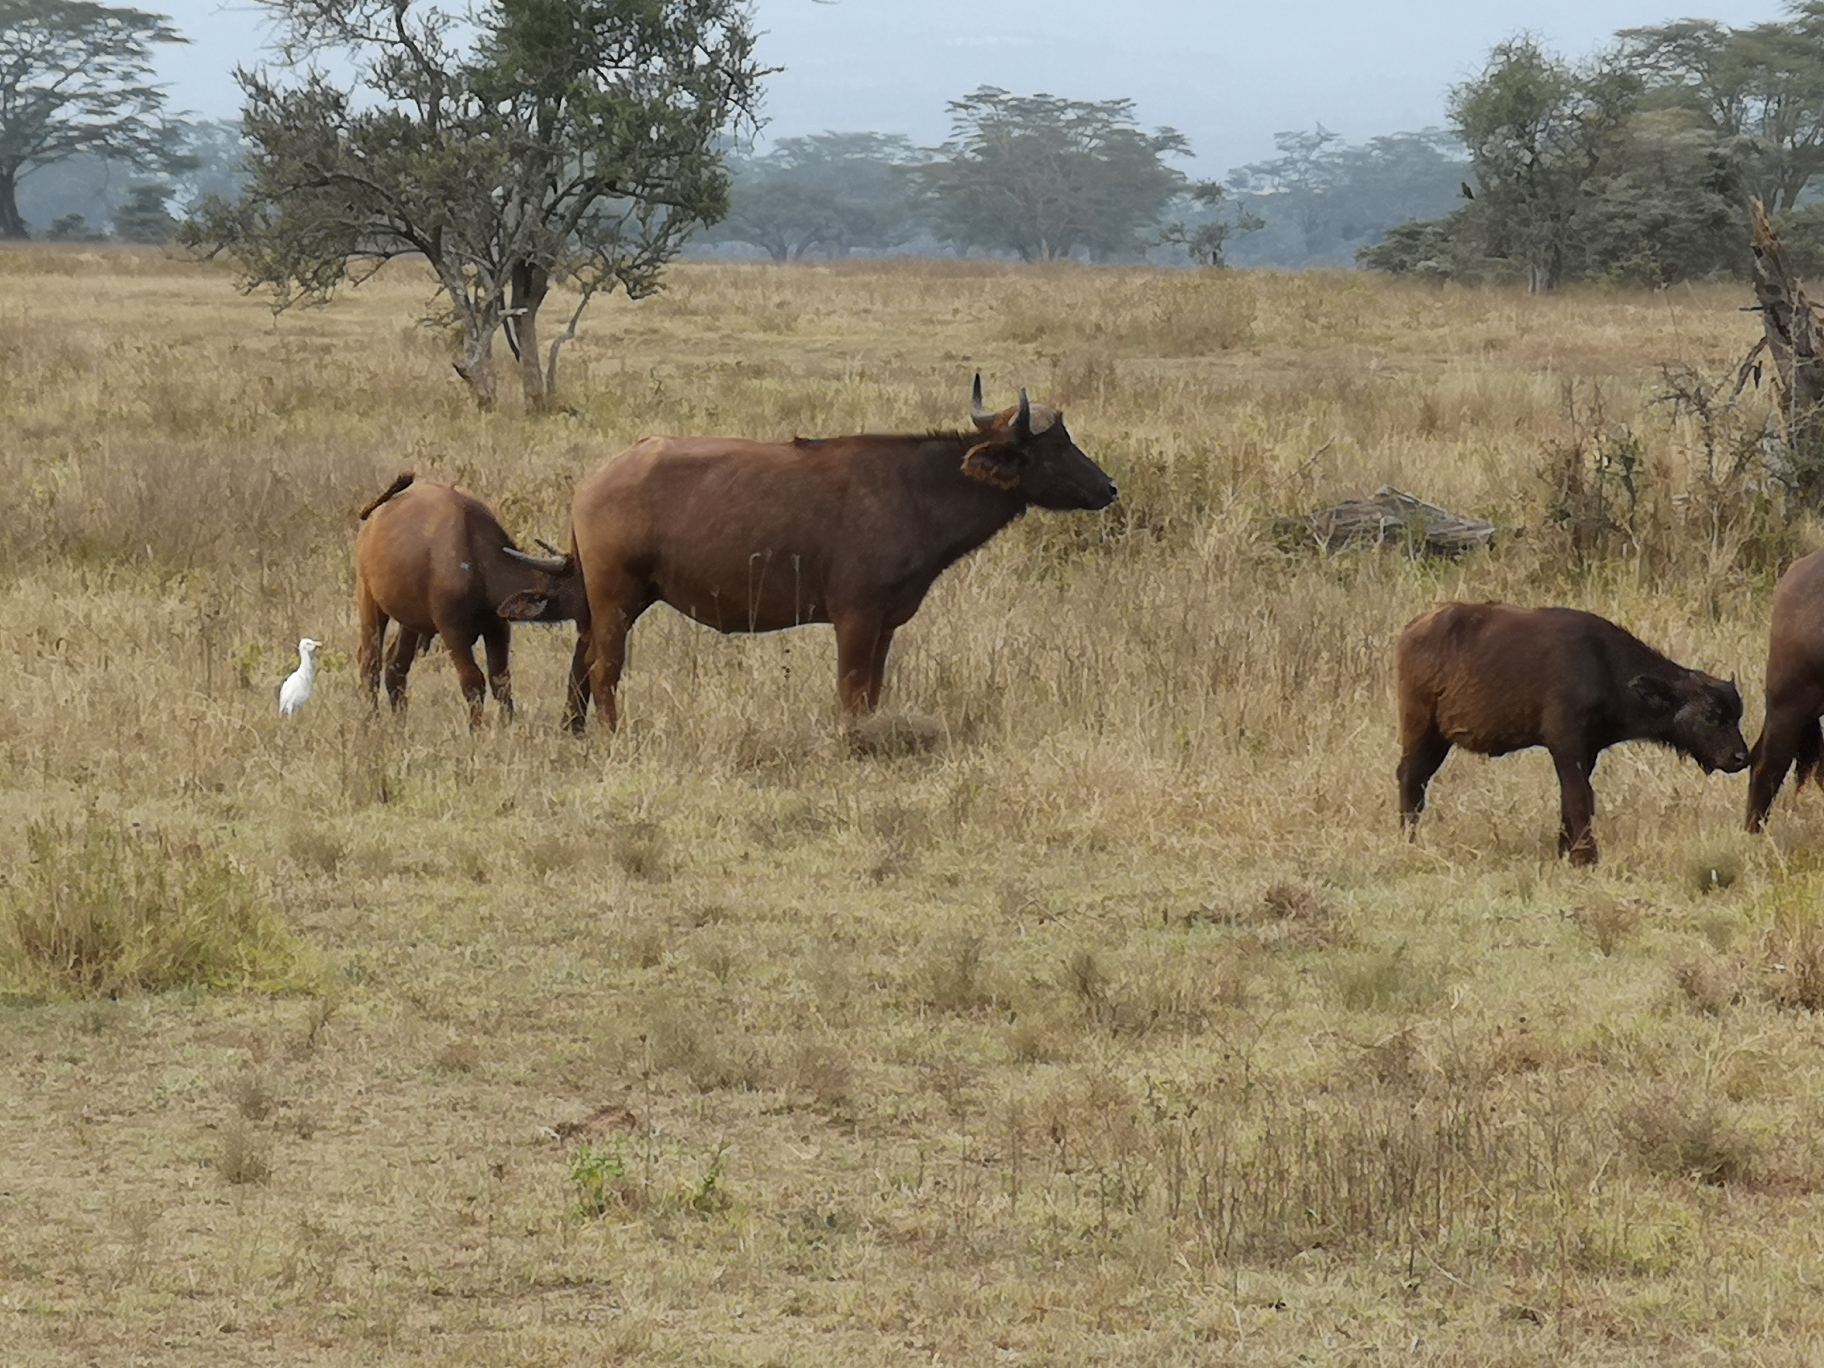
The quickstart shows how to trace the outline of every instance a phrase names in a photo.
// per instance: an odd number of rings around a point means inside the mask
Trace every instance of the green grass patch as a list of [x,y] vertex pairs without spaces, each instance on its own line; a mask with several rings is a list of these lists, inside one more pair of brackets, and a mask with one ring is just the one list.
[[26,857],[7,876],[0,919],[0,969],[15,990],[112,996],[130,990],[281,988],[295,982],[304,966],[304,947],[281,922],[259,880],[221,849],[92,815],[76,823],[38,822],[29,826]]

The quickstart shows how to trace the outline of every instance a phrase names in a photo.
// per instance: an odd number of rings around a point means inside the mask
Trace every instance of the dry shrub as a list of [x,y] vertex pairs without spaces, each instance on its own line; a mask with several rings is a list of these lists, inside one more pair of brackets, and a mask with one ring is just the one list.
[[1638,936],[1643,923],[1643,906],[1637,900],[1604,896],[1588,907],[1576,911],[1572,916],[1583,934],[1602,956],[1607,958]]
[[275,1099],[269,1082],[263,1074],[256,1071],[249,1071],[239,1075],[229,1092],[237,1114],[246,1120],[257,1121],[265,1119],[275,1106]]
[[305,872],[325,876],[337,874],[349,852],[347,842],[325,827],[314,825],[301,825],[290,829],[286,839],[286,851],[292,862]]
[[1444,990],[1444,979],[1441,967],[1416,961],[1405,945],[1389,951],[1374,951],[1355,954],[1335,964],[1331,970],[1332,982],[1340,1003],[1349,1010],[1409,1011],[1421,1009],[1438,999]]
[[1280,880],[1264,890],[1255,923],[1260,929],[1260,942],[1267,947],[1282,946],[1297,949],[1333,949],[1348,944],[1352,938],[1324,891],[1304,880]]
[[869,875],[876,883],[905,873],[913,863],[919,851],[929,844],[931,834],[929,818],[922,810],[895,801],[878,808],[872,816],[872,824],[881,844],[879,856],[869,868]]
[[1751,1182],[1763,1163],[1760,1147],[1714,1097],[1694,1097],[1681,1090],[1669,1089],[1639,1098],[1618,1117],[1619,1130],[1647,1171],[1660,1176],[1691,1178],[1711,1186]]
[[798,1047],[786,1069],[785,1083],[790,1092],[808,1096],[816,1105],[827,1110],[838,1110],[849,1105],[855,1085],[856,1071],[847,1051],[832,1045],[807,1040]]
[[535,877],[544,878],[551,875],[569,872],[585,861],[590,852],[589,846],[581,841],[555,834],[548,834],[523,846],[523,859],[528,869]]
[[669,948],[669,938],[665,927],[649,922],[640,922],[622,930],[613,940],[614,957],[622,962],[643,969],[652,969],[664,962]]
[[944,1012],[969,1013],[989,1009],[997,1005],[1000,995],[984,963],[985,947],[982,937],[972,934],[960,934],[939,942],[928,951],[923,970],[925,985],[924,1001]]
[[1767,888],[1757,900],[1758,907],[1771,914],[1759,937],[1762,993],[1768,1001],[1782,1010],[1824,1012],[1824,878],[1807,870],[1796,870]]
[[739,1032],[728,1029],[717,1014],[659,997],[650,1004],[646,1016],[646,1039],[650,1064],[656,1070],[682,1073],[701,1093],[727,1089],[751,1090],[760,1086],[762,1060]]
[[633,877],[653,882],[664,881],[670,877],[669,843],[665,831],[657,822],[642,819],[624,823],[613,834],[610,845],[611,855],[616,865]]
[[1671,978],[1676,997],[1691,1010],[1701,1015],[1720,1016],[1732,1005],[1742,999],[1745,989],[1745,975],[1739,963],[1711,954],[1681,961],[1671,967]]
[[481,1047],[473,1038],[461,1037],[448,1042],[438,1050],[432,1061],[434,1069],[440,1072],[466,1074],[471,1073],[479,1066],[482,1056]]
[[1814,916],[1775,926],[1768,934],[1766,953],[1767,973],[1764,983],[1767,998],[1779,1008],[1816,1013],[1824,1010],[1824,925]]
[[1407,1088],[1422,1080],[1425,1074],[1416,1031],[1409,1025],[1363,1048],[1363,1065],[1376,1082],[1391,1088]]
[[1246,1009],[1250,1001],[1255,972],[1252,954],[1246,949],[1209,958],[1167,951],[1126,955],[1112,970],[1096,950],[1084,946],[1065,958],[1061,984],[1076,1000],[1086,1020],[1116,1035],[1146,1036],[1157,1032],[1194,1033],[1205,1029],[1220,1012]]
[[1020,1064],[1056,1062],[1070,1058],[1070,1025],[1061,1019],[1060,1014],[1041,1005],[1034,1004],[1018,1012],[1005,1031],[1005,1043],[1009,1058]]
[[215,1167],[224,1180],[235,1185],[267,1183],[271,1175],[271,1165],[267,1146],[243,1119],[237,1117],[222,1130]]
[[28,831],[28,858],[10,874],[3,897],[5,921],[0,957],[11,980],[22,986],[100,995],[131,989],[160,990],[178,987],[282,986],[300,971],[302,948],[275,914],[259,882],[228,855],[199,843],[144,831],[92,814],[78,823],[33,822]]
[[942,720],[926,714],[903,711],[881,711],[851,726],[848,733],[851,750],[857,756],[892,759],[931,754],[941,750],[946,737],[946,730]]

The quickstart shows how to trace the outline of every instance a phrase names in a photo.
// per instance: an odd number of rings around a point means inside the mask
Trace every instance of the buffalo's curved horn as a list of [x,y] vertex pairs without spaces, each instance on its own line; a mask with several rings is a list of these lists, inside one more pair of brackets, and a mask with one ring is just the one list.
[[538,545],[553,556],[561,557],[565,562],[567,568],[571,560],[569,554],[541,538],[534,538]]
[[502,548],[503,554],[527,566],[549,574],[564,574],[569,568],[569,557],[561,555],[551,558],[534,557],[509,545]]
[[1023,442],[1032,438],[1031,407],[1027,391],[1023,386],[1020,393],[1020,401],[1013,428],[1014,434],[1017,441]]
[[978,371],[974,378],[971,403],[971,417],[978,429],[986,431],[992,427],[995,416],[984,407],[982,379]]

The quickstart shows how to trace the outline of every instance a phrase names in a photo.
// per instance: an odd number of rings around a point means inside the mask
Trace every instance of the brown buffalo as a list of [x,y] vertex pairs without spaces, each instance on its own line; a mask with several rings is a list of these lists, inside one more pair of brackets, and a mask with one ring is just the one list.
[[1735,684],[1680,666],[1599,615],[1567,608],[1524,609],[1502,604],[1449,603],[1422,614],[1407,625],[1397,646],[1397,669],[1402,756],[1398,768],[1402,825],[1413,831],[1425,803],[1426,787],[1453,745],[1492,757],[1544,745],[1553,758],[1561,786],[1560,854],[1581,865],[1595,864],[1598,851],[1592,828],[1595,802],[1590,779],[1602,750],[1625,740],[1652,740],[1690,756],[1706,770],[1738,771],[1749,762],[1739,724],[1743,706]]
[[942,570],[981,545],[1031,506],[1055,510],[1101,510],[1117,496],[1109,476],[1074,444],[1058,411],[1028,401],[994,414],[983,409],[979,374],[973,392],[974,432],[895,436],[865,435],[772,444],[744,440],[656,438],[641,442],[580,483],[572,507],[572,547],[588,592],[588,628],[573,665],[570,721],[582,726],[584,666],[596,705],[612,729],[628,631],[646,608],[660,601],[724,633],[766,632],[816,622],[835,626],[840,701],[851,721],[876,707],[894,631],[913,616]]
[[1816,552],[1795,562],[1781,577],[1774,595],[1766,677],[1765,720],[1762,734],[1752,749],[1747,815],[1747,830],[1758,831],[1787,775],[1796,766],[1798,784],[1824,777],[1824,736],[1818,719],[1824,711],[1824,552]]
[[[357,662],[365,689],[377,701],[387,623],[395,620],[399,629],[385,659],[385,688],[395,710],[404,706],[407,678],[414,658],[432,637],[441,637],[453,660],[474,727],[480,724],[487,687],[491,687],[505,721],[513,712],[509,660],[511,625],[498,611],[503,603],[514,598],[519,620],[558,622],[578,619],[586,611],[580,578],[570,557],[538,558],[519,552],[485,503],[452,485],[416,481],[408,472],[361,512],[355,554],[360,639]],[[472,648],[478,637],[486,644],[487,679],[476,666]]]

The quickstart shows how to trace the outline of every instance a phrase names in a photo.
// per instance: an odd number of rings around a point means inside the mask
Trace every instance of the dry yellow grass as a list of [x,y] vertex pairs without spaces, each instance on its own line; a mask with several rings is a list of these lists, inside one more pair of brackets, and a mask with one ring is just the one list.
[[[283,990],[60,996],[22,973],[0,1007],[0,1287],[10,1363],[1802,1363],[1819,1357],[1820,1075],[1824,821],[1814,794],[1784,795],[1767,839],[1737,835],[1743,785],[1641,746],[1610,751],[1597,780],[1604,865],[1585,875],[1552,860],[1557,793],[1544,756],[1448,762],[1416,845],[1395,823],[1389,647],[1404,620],[1442,596],[1576,603],[1616,617],[1683,662],[1741,676],[1754,730],[1770,584],[1806,531],[1771,533],[1735,490],[1713,517],[1694,428],[1650,404],[1663,361],[1721,376],[1753,337],[1735,287],[1531,298],[1371,279],[926,263],[679,267],[661,298],[599,308],[566,358],[568,414],[473,413],[438,338],[413,326],[427,287],[397,269],[321,311],[274,319],[219,271],[143,254],[0,253],[0,613],[0,862],[12,899],[32,898],[29,828],[139,830],[174,857],[249,877],[307,951]],[[976,367],[999,396],[1029,384],[1123,486],[1105,516],[1029,517],[946,577],[897,645],[887,690],[911,743],[851,760],[837,730],[829,632],[724,640],[657,609],[635,631],[621,735],[560,736],[565,634],[517,634],[518,727],[471,735],[448,667],[422,663],[408,719],[370,718],[352,677],[351,515],[403,466],[473,487],[522,535],[560,536],[574,479],[648,432],[825,433],[959,425]],[[1386,483],[1503,524],[1496,553],[1445,566],[1372,551],[1324,558],[1275,546],[1271,518]],[[1567,386],[1645,459],[1636,529],[1584,559],[1548,521],[1550,449],[1568,443]],[[328,643],[318,696],[287,726],[272,699],[302,633]]]

